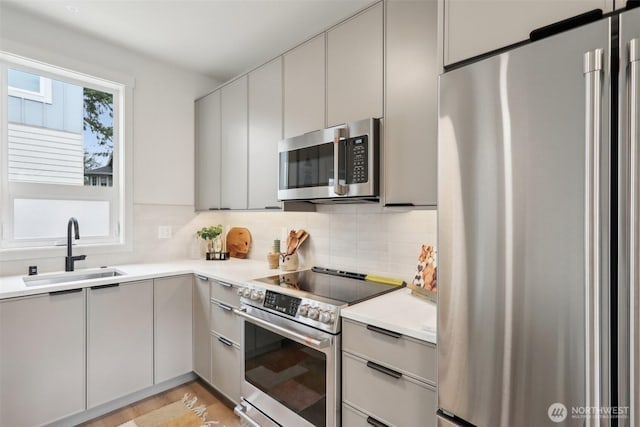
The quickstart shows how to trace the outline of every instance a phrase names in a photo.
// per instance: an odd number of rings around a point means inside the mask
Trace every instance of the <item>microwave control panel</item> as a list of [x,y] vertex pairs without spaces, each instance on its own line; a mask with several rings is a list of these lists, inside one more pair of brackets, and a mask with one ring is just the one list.
[[367,135],[349,138],[346,143],[347,184],[351,184],[366,183],[368,180],[368,171],[369,167],[368,162],[369,154],[368,139]]

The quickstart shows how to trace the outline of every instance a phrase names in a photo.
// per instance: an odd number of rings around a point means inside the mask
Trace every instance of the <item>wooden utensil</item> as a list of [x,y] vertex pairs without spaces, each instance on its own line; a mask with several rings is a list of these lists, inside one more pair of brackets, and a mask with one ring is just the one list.
[[291,255],[296,249],[298,241],[298,238],[296,233],[295,230],[291,230],[288,237],[287,242],[287,250],[286,255]]
[[309,236],[309,234],[304,230],[302,229],[298,231],[301,232],[295,249],[296,251]]

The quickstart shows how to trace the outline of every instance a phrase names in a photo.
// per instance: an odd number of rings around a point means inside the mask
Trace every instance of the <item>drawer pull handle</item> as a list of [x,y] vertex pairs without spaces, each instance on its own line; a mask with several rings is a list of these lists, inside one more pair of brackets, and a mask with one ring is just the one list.
[[375,332],[395,338],[401,338],[403,335],[399,333],[382,328],[372,325],[367,324],[366,327],[369,330]]
[[367,420],[367,423],[375,427],[388,427],[388,425],[370,416],[368,416],[366,422]]
[[209,279],[208,277],[196,274],[195,277],[203,281],[208,281]]
[[90,287],[91,290],[97,290],[115,287],[119,287],[120,285],[120,283],[116,283],[112,284],[108,284],[95,286]]
[[222,309],[226,311],[232,311],[232,307],[226,305],[221,303],[216,303],[220,309]]
[[366,365],[370,368],[377,371],[392,377],[396,379],[400,379],[402,377],[402,373],[396,371],[378,364],[370,361],[368,361]]
[[67,294],[79,292],[83,291],[82,290],[82,288],[76,288],[78,289],[73,289],[57,291],[49,292],[49,295],[52,296]]
[[229,283],[221,281],[217,281],[218,284],[224,287],[231,288],[233,285]]
[[233,345],[234,344],[230,341],[222,337],[218,337],[218,341],[227,346],[232,347]]

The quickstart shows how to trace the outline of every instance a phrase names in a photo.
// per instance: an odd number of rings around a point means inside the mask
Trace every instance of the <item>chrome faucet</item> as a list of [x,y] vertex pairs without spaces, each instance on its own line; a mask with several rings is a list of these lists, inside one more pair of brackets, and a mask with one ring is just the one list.
[[79,233],[79,227],[76,218],[72,217],[68,220],[67,233],[67,255],[65,259],[65,271],[69,272],[74,271],[74,262],[78,260],[82,260],[86,259],[86,255],[72,256],[72,226],[75,233],[75,239],[77,240],[80,238]]

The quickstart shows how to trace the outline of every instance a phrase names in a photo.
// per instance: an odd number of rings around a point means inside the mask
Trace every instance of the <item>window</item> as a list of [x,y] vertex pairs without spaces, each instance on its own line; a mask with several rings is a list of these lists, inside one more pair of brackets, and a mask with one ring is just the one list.
[[8,91],[9,95],[19,98],[52,104],[52,82],[50,79],[23,71],[8,69]]
[[1,250],[31,247],[53,247],[65,239],[68,218],[76,217],[80,225],[81,244],[124,244],[123,226],[124,216],[124,109],[127,86],[122,84],[25,59],[0,52],[0,76],[6,76],[1,79],[2,112],[0,143],[0,193],[2,228]]

